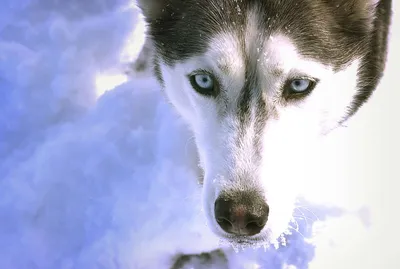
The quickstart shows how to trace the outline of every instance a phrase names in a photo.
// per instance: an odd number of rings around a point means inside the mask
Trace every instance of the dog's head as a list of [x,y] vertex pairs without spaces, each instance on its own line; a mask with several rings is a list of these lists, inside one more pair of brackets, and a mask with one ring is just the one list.
[[291,217],[297,190],[296,185],[302,183],[296,176],[296,167],[304,162],[305,145],[317,135],[329,132],[352,116],[369,97],[379,81],[385,63],[387,28],[391,1],[387,0],[236,0],[139,0],[139,5],[142,9],[149,26],[148,33],[156,46],[155,70],[169,100],[190,126],[194,133],[204,173],[204,207],[210,226],[217,235],[237,243],[267,242],[279,236],[286,228]]

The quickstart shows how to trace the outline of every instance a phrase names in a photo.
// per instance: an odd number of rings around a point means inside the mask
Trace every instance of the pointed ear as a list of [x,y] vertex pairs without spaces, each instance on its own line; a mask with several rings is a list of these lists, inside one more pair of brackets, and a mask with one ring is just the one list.
[[365,19],[368,23],[372,23],[376,15],[377,7],[378,3],[379,5],[380,0],[355,0],[356,3],[355,3],[357,10],[357,12],[361,19]]
[[372,30],[373,24],[377,11],[377,7],[382,0],[334,0],[335,7],[344,17],[342,18],[346,21],[362,23],[366,26],[368,30]]
[[145,16],[146,20],[151,21],[156,19],[160,17],[165,10],[165,9],[169,4],[171,0],[137,0],[137,4],[140,9],[141,9],[144,16]]

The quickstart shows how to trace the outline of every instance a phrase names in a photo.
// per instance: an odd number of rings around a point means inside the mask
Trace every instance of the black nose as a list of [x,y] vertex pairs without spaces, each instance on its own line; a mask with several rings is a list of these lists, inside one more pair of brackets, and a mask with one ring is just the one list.
[[250,236],[258,234],[263,229],[267,222],[269,211],[269,207],[263,198],[253,193],[238,193],[235,195],[222,195],[215,201],[215,216],[216,220],[220,226],[225,232],[236,235],[243,235]]

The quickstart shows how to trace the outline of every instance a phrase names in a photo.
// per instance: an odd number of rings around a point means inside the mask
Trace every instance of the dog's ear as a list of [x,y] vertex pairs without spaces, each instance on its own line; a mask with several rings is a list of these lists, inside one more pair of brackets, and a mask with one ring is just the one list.
[[342,18],[344,22],[348,22],[363,25],[365,30],[371,30],[373,27],[373,22],[376,16],[377,8],[380,2],[384,1],[386,0],[327,0],[332,4],[335,11],[340,13]]
[[348,8],[352,8],[355,16],[359,17],[357,18],[363,20],[368,23],[371,24],[376,16],[377,6],[381,0],[354,0],[352,1],[347,1],[348,3],[354,1],[354,6]]
[[141,10],[146,19],[150,19],[150,20],[159,16],[160,12],[164,7],[165,3],[166,5],[166,0],[137,0],[137,4],[138,6]]
[[172,4],[173,0],[137,0],[137,4],[140,9],[141,9],[144,16],[145,16],[146,20],[151,21],[155,20],[163,16],[163,14],[170,5]]

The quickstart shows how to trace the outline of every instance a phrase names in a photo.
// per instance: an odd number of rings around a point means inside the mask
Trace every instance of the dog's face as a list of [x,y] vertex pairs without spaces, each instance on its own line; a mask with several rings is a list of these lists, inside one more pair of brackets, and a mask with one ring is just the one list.
[[374,28],[377,0],[322,0],[318,1],[304,0],[258,0],[238,1],[224,0],[144,0],[139,2],[149,24],[149,33],[156,47],[156,72],[169,100],[190,126],[194,133],[204,173],[204,207],[210,228],[219,236],[234,243],[267,243],[279,236],[286,229],[292,214],[297,188],[301,181],[295,174],[299,166],[308,164],[304,154],[309,143],[318,135],[327,133],[356,112],[358,108],[368,97],[378,82],[383,66],[385,50],[379,51],[378,58],[369,58]]

